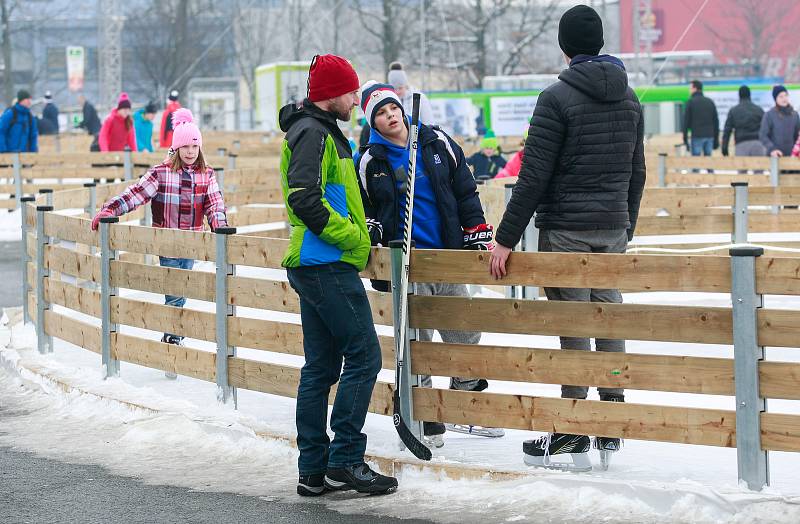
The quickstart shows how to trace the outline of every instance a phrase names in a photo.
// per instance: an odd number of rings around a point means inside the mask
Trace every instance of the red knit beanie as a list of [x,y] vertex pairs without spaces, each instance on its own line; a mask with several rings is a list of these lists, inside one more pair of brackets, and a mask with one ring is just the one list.
[[337,97],[359,89],[359,79],[352,65],[344,58],[330,54],[316,55],[312,60],[309,71],[308,84],[308,97],[313,103]]

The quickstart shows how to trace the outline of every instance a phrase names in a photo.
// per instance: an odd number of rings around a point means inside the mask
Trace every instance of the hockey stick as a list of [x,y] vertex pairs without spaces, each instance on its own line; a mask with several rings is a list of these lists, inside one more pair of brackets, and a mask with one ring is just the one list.
[[413,96],[409,160],[409,173],[407,178],[405,216],[402,249],[402,270],[400,282],[399,323],[397,336],[399,341],[396,354],[396,365],[395,388],[393,403],[393,420],[395,428],[403,444],[418,458],[425,460],[430,460],[432,455],[430,449],[417,439],[409,428],[400,408],[400,398],[399,394],[403,367],[405,363],[403,353],[403,349],[406,343],[408,326],[407,298],[410,260],[410,251],[413,205],[414,189],[416,170],[416,160],[418,148],[419,115],[420,95],[416,92]]

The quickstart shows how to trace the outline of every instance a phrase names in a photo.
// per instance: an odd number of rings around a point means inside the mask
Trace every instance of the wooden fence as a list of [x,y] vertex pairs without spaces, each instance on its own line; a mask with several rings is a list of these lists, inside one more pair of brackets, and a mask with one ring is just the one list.
[[[474,376],[521,383],[570,384],[737,397],[737,410],[612,403],[508,394],[416,388],[410,393],[415,419],[543,431],[555,431],[689,444],[738,447],[740,461],[756,461],[740,475],[756,490],[769,480],[757,461],[769,450],[800,451],[800,416],[767,412],[763,398],[800,400],[800,364],[765,360],[762,346],[797,347],[800,336],[800,311],[760,307],[761,294],[800,295],[800,261],[789,258],[746,256],[587,255],[572,253],[514,253],[509,260],[506,285],[612,288],[640,291],[731,293],[734,307],[609,304],[501,299],[410,296],[410,325],[414,328],[454,329],[532,335],[592,337],[734,346],[736,359],[662,355],[592,353],[521,347],[411,342],[411,371],[440,376]],[[225,388],[241,388],[289,397],[296,396],[300,368],[238,357],[235,347],[302,356],[302,332],[300,324],[273,320],[275,312],[299,312],[298,299],[284,279],[275,276],[288,241],[282,239],[157,229],[125,224],[103,224],[100,233],[90,231],[87,218],[65,216],[27,203],[25,211],[26,241],[26,313],[40,329],[40,351],[52,350],[47,337],[55,337],[100,354],[107,371],[123,361],[214,382]],[[496,285],[488,274],[488,253],[415,249],[411,258],[411,281]],[[179,334],[218,344],[216,354],[119,332],[118,325]],[[217,263],[216,273],[157,267],[129,261],[128,253],[190,258]],[[177,295],[215,303],[218,314],[187,308],[175,308],[119,294],[118,289]],[[368,291],[375,324],[392,325],[393,298],[390,294]],[[389,249],[374,249],[363,278],[391,279]],[[391,416],[393,383],[377,382],[369,411]],[[394,338],[380,336],[384,368],[394,368]],[[73,206],[88,199],[88,189],[66,191]],[[237,276],[236,266],[258,267],[257,276]],[[738,397],[748,394],[757,400],[740,409]],[[256,314],[240,315],[235,306],[255,308]],[[742,277],[741,264],[752,264],[751,275]],[[742,353],[757,359],[751,366],[740,359]],[[96,191],[114,192],[116,188],[99,187]],[[61,311],[55,305],[86,316]]]

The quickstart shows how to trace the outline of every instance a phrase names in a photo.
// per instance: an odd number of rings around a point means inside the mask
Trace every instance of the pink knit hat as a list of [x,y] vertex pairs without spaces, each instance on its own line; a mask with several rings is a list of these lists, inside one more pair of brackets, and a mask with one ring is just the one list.
[[124,108],[131,109],[131,102],[126,92],[122,92],[118,100],[118,104],[117,109],[122,109]]
[[172,113],[173,134],[171,148],[176,150],[183,146],[195,144],[202,148],[202,138],[201,133],[198,127],[194,122],[192,113],[189,109],[181,108]]

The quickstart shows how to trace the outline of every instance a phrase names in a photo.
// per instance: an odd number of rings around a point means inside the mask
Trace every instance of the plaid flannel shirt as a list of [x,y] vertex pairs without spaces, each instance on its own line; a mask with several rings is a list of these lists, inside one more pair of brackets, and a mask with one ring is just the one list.
[[197,173],[191,167],[175,173],[168,164],[161,164],[152,168],[135,183],[127,188],[119,195],[112,198],[104,204],[103,209],[111,211],[116,216],[126,214],[151,201],[153,227],[180,229],[198,231],[203,231],[203,215],[207,218],[212,230],[221,227],[227,227],[226,212],[222,193],[218,185],[213,169],[207,168],[206,173]]

